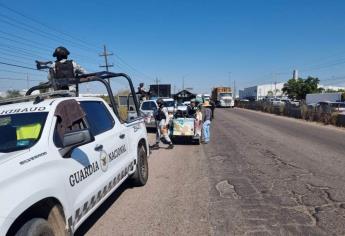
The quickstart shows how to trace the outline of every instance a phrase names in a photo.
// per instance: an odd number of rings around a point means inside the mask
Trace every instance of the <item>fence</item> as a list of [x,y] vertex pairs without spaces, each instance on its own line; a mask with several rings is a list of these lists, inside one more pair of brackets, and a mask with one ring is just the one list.
[[237,107],[254,110],[260,111],[273,114],[301,119],[320,122],[326,124],[331,124],[336,126],[345,127],[345,114],[339,112],[337,108],[332,107],[328,104],[314,105],[307,105],[303,102],[299,105],[288,103],[284,104],[282,103],[278,104],[274,104],[268,101],[241,101],[237,103]]

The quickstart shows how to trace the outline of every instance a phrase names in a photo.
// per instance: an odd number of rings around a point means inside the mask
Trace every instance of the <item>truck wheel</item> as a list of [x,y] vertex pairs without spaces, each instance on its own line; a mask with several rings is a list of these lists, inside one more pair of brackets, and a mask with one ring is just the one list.
[[148,178],[149,170],[148,165],[147,154],[145,149],[143,145],[140,145],[138,151],[138,155],[137,159],[136,170],[132,177],[132,179],[134,183],[134,185],[139,186],[144,186],[146,183]]
[[49,224],[45,219],[39,218],[33,218],[25,223],[19,230],[16,234],[16,236],[54,236],[53,230],[52,229]]

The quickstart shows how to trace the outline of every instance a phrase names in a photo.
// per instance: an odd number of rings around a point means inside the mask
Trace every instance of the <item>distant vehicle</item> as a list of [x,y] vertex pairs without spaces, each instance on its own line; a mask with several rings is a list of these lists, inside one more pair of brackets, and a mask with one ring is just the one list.
[[154,115],[156,111],[158,108],[158,106],[155,100],[145,100],[147,101],[143,101],[140,106],[140,111],[144,114],[145,118],[145,123],[147,128],[156,128],[155,119]]
[[209,101],[211,97],[211,95],[209,94],[203,94],[203,98],[207,101]]
[[212,90],[212,100],[216,102],[216,106],[219,107],[234,107],[234,102],[233,95],[231,89],[231,87],[217,87]]
[[296,106],[300,106],[300,101],[298,100],[291,100],[289,99],[284,102],[287,104],[288,104]]
[[345,102],[331,102],[328,101],[324,102],[320,102],[316,105],[320,107],[325,111],[330,112],[338,112],[344,114],[345,112]]
[[287,103],[288,99],[273,98],[271,102],[274,107],[277,106],[285,105]]
[[173,114],[175,111],[175,104],[176,104],[174,99],[170,98],[162,98],[164,103],[164,105],[168,110],[169,114]]
[[322,102],[327,102],[325,101],[332,102],[341,102],[341,93],[316,93],[314,94],[307,94],[306,97],[306,104],[310,104]]
[[176,110],[183,111],[187,111],[187,106],[189,106],[184,103],[177,103],[176,108]]
[[199,94],[195,96],[197,97],[196,98],[200,100],[201,101],[202,99],[202,102],[209,101],[210,101],[211,97],[209,94]]
[[184,101],[186,102],[181,103],[186,106],[190,105],[191,102],[189,101]]

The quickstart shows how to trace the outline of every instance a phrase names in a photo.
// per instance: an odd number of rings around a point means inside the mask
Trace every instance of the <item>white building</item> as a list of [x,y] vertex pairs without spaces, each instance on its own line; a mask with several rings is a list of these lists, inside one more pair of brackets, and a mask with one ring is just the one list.
[[268,96],[275,96],[280,97],[283,95],[282,88],[284,87],[284,83],[274,83],[270,84],[258,85],[250,87],[249,87],[239,91],[240,100],[241,99],[251,99],[260,100]]
[[317,86],[320,87],[321,87],[325,89],[326,90],[332,90],[336,91],[341,90],[345,90],[345,87],[337,86],[327,85],[325,86],[321,85]]

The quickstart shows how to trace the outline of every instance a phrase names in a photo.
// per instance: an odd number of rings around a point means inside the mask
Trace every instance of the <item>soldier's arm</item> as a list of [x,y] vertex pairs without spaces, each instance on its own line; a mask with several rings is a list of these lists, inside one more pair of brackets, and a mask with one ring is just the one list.
[[73,66],[75,74],[85,74],[88,72],[78,64],[77,63],[73,61],[72,64],[73,62]]
[[163,110],[165,117],[165,125],[168,125],[169,123],[169,118],[168,109],[164,107]]

